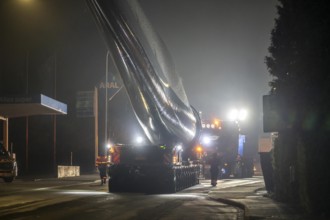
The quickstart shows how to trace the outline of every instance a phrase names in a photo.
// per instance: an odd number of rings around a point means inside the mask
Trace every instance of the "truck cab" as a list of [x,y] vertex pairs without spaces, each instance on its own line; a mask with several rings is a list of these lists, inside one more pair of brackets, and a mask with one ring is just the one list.
[[209,164],[210,156],[214,153],[218,153],[221,157],[222,166],[221,169],[220,178],[228,178],[230,177],[239,178],[252,177],[251,170],[252,166],[247,166],[253,163],[245,158],[244,151],[244,140],[245,136],[240,134],[240,130],[238,124],[232,121],[222,121],[217,119],[215,120],[203,120],[202,126],[202,130],[200,138],[200,143],[203,150],[204,175],[207,179],[209,176]]

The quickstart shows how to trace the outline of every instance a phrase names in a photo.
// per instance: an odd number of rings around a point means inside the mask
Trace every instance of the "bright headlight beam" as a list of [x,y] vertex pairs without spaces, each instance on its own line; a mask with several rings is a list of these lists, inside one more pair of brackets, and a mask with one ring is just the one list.
[[211,141],[210,137],[208,136],[204,136],[202,140],[203,144],[209,144]]
[[139,136],[136,138],[136,142],[139,144],[140,144],[144,141],[143,137]]

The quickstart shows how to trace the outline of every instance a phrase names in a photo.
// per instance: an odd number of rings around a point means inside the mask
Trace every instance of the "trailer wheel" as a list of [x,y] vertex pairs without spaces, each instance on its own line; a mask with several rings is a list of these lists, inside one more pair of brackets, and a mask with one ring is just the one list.
[[14,178],[15,177],[4,177],[4,181],[10,183],[8,182],[13,182]]

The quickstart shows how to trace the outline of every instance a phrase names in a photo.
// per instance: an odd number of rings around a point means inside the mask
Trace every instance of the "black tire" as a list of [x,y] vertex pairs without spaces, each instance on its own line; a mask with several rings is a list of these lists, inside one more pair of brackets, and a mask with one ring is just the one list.
[[118,180],[117,182],[114,178],[110,178],[108,181],[108,191],[111,193],[115,192],[119,192],[120,190],[120,186],[119,188]]
[[14,178],[15,177],[4,177],[4,181],[8,183],[13,182]]

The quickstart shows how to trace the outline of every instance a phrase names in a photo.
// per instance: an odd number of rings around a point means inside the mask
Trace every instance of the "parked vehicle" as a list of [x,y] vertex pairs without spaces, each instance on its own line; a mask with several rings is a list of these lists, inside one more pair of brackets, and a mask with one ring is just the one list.
[[8,152],[0,142],[0,178],[4,178],[2,179],[6,182],[11,182],[16,178],[18,170],[17,165],[17,164],[14,153],[13,155]]

